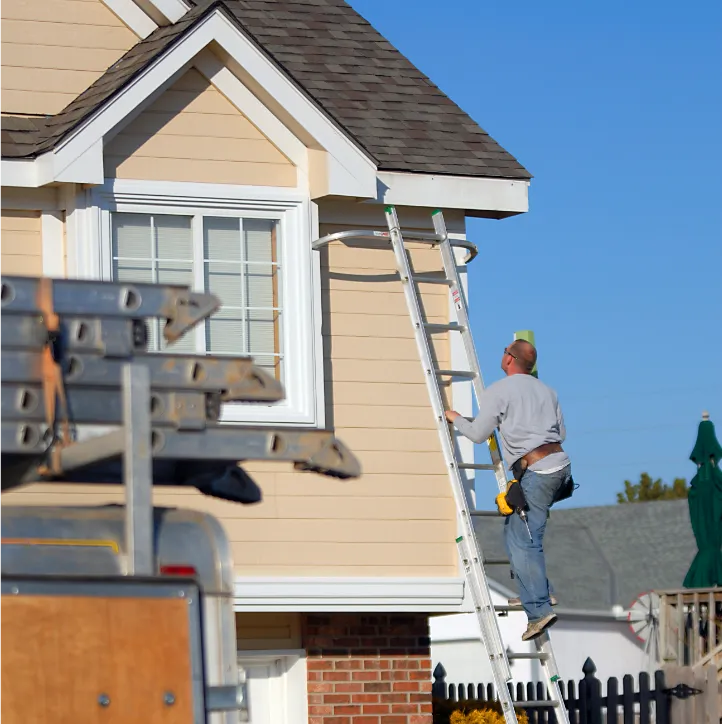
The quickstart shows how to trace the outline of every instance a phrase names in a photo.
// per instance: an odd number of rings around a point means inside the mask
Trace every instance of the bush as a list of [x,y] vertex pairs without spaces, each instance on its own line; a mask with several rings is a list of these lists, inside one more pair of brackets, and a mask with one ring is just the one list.
[[[506,724],[499,702],[495,701],[490,702],[477,700],[467,700],[458,702],[438,699],[433,699],[433,724]],[[519,724],[528,724],[528,718],[524,710],[516,708],[517,717]]]

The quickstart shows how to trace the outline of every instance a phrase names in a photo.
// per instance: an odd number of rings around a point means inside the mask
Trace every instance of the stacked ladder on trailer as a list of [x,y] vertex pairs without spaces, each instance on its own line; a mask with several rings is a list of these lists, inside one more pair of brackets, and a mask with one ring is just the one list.
[[[141,709],[152,721],[235,722],[241,705],[235,646],[230,544],[211,516],[182,518],[153,505],[153,486],[188,486],[216,498],[243,504],[259,502],[262,491],[240,465],[251,460],[290,461],[298,469],[343,479],[361,476],[359,460],[328,430],[221,423],[224,403],[270,404],[285,398],[282,384],[247,357],[222,357],[148,352],[148,323],[162,320],[165,340],[171,344],[215,312],[221,306],[217,297],[178,286],[2,276],[1,283],[2,366],[1,375],[1,459],[3,492],[41,481],[124,485],[123,535],[114,532],[114,515],[84,516],[93,505],[52,516],[41,506],[39,536],[29,535],[31,517],[8,517],[15,535],[3,540],[3,612],[15,617],[17,635],[8,646],[11,697],[3,696],[3,711],[16,721],[40,721],[51,707],[64,721],[82,711],[98,712],[79,720],[94,720],[108,707],[114,721],[135,722]],[[174,529],[202,554],[200,568],[162,564],[162,548]],[[90,638],[65,656],[66,669],[51,666],[45,671],[24,651],[51,651],[43,660],[52,662],[66,639],[78,644],[78,628],[90,619]],[[77,597],[75,606],[88,617],[79,624],[55,624],[71,594]],[[47,689],[57,693],[56,699],[29,695],[40,672]],[[113,552],[107,560],[82,554],[82,549]],[[137,648],[138,631],[146,632],[146,652]],[[143,662],[150,668],[140,687],[132,676],[143,672]],[[44,568],[38,550],[55,550]],[[36,621],[40,598],[49,612]],[[138,609],[137,628],[125,625]],[[79,524],[89,537],[73,536]],[[27,633],[28,615],[36,618]],[[80,675],[67,678],[75,665]],[[148,641],[157,632],[160,642]],[[68,690],[70,680],[80,688]],[[172,553],[183,551],[184,541]]]
[[[506,492],[508,482],[495,431],[488,441],[492,463],[488,465],[462,462],[456,441],[446,420],[442,386],[454,379],[471,379],[477,402],[483,393],[484,384],[469,323],[467,305],[458,270],[454,247],[463,248],[466,252],[465,263],[476,257],[476,246],[465,240],[449,239],[442,212],[437,209],[432,216],[435,233],[402,232],[395,208],[390,206],[385,209],[388,230],[350,230],[324,236],[313,243],[314,250],[333,242],[371,242],[374,247],[380,242],[389,242],[392,248],[410,316],[445,461],[449,474],[460,527],[457,543],[469,590],[480,628],[482,642],[488,655],[506,724],[515,724],[517,720],[509,684],[512,678],[508,659],[535,659],[539,661],[545,676],[549,699],[535,702],[524,702],[523,707],[553,707],[558,723],[568,724],[568,718],[558,681],[559,676],[548,632],[535,639],[536,652],[507,655],[496,615],[517,609],[507,606],[494,606],[484,567],[484,558],[474,530],[472,517],[481,515],[498,516],[499,512],[472,510],[466,493],[462,470],[493,470],[500,492]],[[418,285],[424,283],[442,284],[448,287],[457,318],[456,322],[441,324],[427,322],[423,312]],[[430,335],[439,332],[453,332],[461,335],[467,366],[464,370],[440,369],[435,366]],[[443,277],[414,275],[406,241],[428,244],[439,248],[444,272]]]
[[238,463],[253,460],[290,461],[295,468],[340,478],[355,478],[361,474],[359,461],[329,430],[222,423],[220,414],[225,403],[270,404],[284,399],[282,384],[247,357],[213,356],[148,352],[148,321],[161,319],[165,341],[173,343],[220,308],[217,296],[191,292],[186,286],[3,276],[1,293],[2,357],[2,487],[4,491],[37,481],[115,483],[141,482],[130,490],[141,490],[148,534],[151,514],[151,485],[193,487],[210,496],[243,503],[258,502],[262,492]]

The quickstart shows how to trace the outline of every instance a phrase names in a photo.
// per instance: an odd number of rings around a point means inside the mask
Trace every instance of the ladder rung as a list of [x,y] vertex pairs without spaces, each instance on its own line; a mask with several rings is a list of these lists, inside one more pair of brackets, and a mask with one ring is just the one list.
[[495,471],[496,467],[492,464],[487,464],[465,463],[460,463],[458,466],[459,469],[487,470],[491,471]]
[[519,612],[523,611],[523,607],[520,605],[515,606],[503,605],[495,605],[494,608],[495,611],[500,613]]
[[442,285],[451,286],[452,281],[447,278],[443,277],[414,276],[413,275],[412,279],[415,283],[419,283],[436,284]]
[[549,658],[549,654],[542,652],[528,652],[524,653],[512,653],[507,655],[508,660],[537,660],[544,661]]
[[497,511],[489,511],[475,510],[468,513],[472,517],[501,517],[501,513]]
[[560,702],[552,700],[539,700],[535,701],[531,701],[517,702],[517,705],[522,708],[537,708],[556,707],[560,706]]
[[461,378],[466,379],[474,379],[477,374],[471,371],[460,370],[456,370],[436,369],[435,372],[437,376],[445,376]]
[[446,324],[438,323],[424,323],[423,325],[426,330],[432,333],[437,332],[454,331],[458,331],[463,332],[466,328],[462,325],[457,324],[459,323],[450,323]]
[[483,562],[484,565],[509,565],[511,562],[507,559],[484,559]]

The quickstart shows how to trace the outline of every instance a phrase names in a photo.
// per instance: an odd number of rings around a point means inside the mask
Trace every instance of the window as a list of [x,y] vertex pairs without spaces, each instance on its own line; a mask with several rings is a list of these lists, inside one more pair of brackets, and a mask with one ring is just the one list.
[[[274,200],[253,198],[258,189],[248,189],[244,198],[237,187],[113,180],[88,194],[85,223],[80,223],[76,267],[78,276],[95,276],[122,281],[179,284],[217,295],[222,308],[171,345],[163,341],[161,320],[151,320],[150,350],[165,353],[253,356],[254,362],[283,383],[287,399],[275,404],[226,403],[221,421],[322,426],[323,422],[323,382],[320,321],[320,277],[317,254],[312,253],[310,202],[291,193]],[[216,195],[209,197],[207,188]]]
[[[219,355],[251,355],[257,364],[278,379],[282,379],[281,306],[279,277],[281,273],[276,236],[277,221],[270,219],[204,216],[197,218],[190,216],[113,212],[112,217],[112,277],[121,281],[180,284],[215,294],[221,301],[221,309],[202,325],[170,346],[162,339],[161,320],[153,320],[150,331],[151,347],[154,351],[186,352]],[[193,224],[202,225],[202,234],[194,235]]]

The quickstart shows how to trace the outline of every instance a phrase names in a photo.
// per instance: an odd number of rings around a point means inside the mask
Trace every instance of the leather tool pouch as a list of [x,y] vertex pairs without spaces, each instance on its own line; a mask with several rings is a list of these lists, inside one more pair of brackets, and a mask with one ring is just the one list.
[[574,482],[573,477],[570,476],[568,480],[560,487],[556,494],[554,499],[554,503],[562,501],[572,497],[574,490],[579,486]]
[[511,470],[515,479],[520,482],[526,470],[522,457],[511,466]]

